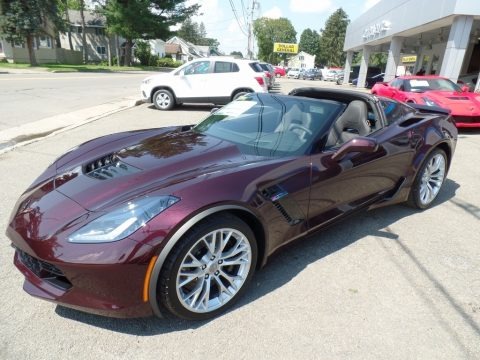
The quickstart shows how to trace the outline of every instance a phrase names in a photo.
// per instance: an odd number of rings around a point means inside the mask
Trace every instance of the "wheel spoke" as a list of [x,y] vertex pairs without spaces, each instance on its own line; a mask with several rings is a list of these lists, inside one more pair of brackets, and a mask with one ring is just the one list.
[[223,228],[212,231],[198,239],[188,251],[180,265],[176,277],[176,288],[180,303],[187,309],[193,312],[202,313],[210,312],[223,306],[235,296],[247,279],[251,267],[252,251],[249,241],[242,233],[237,230],[228,228]]

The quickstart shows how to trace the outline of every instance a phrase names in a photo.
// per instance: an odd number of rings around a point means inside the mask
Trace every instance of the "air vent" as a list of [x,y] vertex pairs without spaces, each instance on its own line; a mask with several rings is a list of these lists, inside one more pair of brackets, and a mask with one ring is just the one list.
[[89,163],[84,166],[84,172],[86,175],[96,179],[102,180],[106,180],[123,176],[135,173],[141,170],[127,164],[123,162],[114,154],[110,154],[95,160]]
[[[270,187],[262,190],[262,195],[273,203],[274,206],[280,213],[290,225],[294,225],[298,224],[301,220],[300,212],[296,209],[296,205],[287,199],[288,192],[278,185],[274,185]],[[295,214],[292,217],[287,209],[288,209]]]
[[447,97],[448,99],[453,100],[461,100],[465,101],[470,99],[467,97],[462,96],[458,97],[458,96],[456,97]]

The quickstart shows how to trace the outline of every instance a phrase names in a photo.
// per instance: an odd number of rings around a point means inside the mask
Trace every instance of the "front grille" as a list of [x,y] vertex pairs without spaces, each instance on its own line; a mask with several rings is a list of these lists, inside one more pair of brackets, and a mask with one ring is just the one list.
[[84,166],[84,173],[88,176],[101,180],[106,180],[127,175],[134,173],[140,170],[127,164],[123,162],[114,154],[109,154],[93,161],[89,163]]
[[38,277],[47,282],[61,289],[66,291],[72,287],[72,285],[65,276],[62,271],[55,266],[51,264],[38,259],[19,249],[16,249],[20,260],[24,265]]
[[480,123],[480,116],[455,116],[453,117],[456,122],[465,123]]

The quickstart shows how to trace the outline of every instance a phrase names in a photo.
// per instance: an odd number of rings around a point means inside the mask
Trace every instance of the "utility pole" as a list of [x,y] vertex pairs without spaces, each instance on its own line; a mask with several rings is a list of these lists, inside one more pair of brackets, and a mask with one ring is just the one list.
[[247,56],[249,59],[253,59],[253,46],[254,42],[253,31],[254,11],[260,3],[256,0],[252,0],[250,11],[250,18],[248,24],[248,41]]

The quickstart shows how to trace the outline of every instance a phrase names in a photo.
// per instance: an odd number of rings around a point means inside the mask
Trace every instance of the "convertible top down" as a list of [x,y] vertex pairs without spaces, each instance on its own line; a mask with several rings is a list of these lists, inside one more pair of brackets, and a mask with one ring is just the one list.
[[116,317],[171,316],[194,320],[213,317],[232,305],[246,289],[255,269],[264,265],[274,251],[292,240],[320,229],[357,210],[405,202],[421,210],[433,204],[442,186],[452,160],[457,139],[457,130],[449,113],[438,109],[419,110],[394,100],[352,91],[300,88],[287,95],[255,93],[247,94],[211,114],[199,124],[117,133],[89,141],[60,157],[38,177],[19,199],[12,213],[7,232],[15,249],[14,263],[25,276],[25,290],[32,295],[83,311]]

